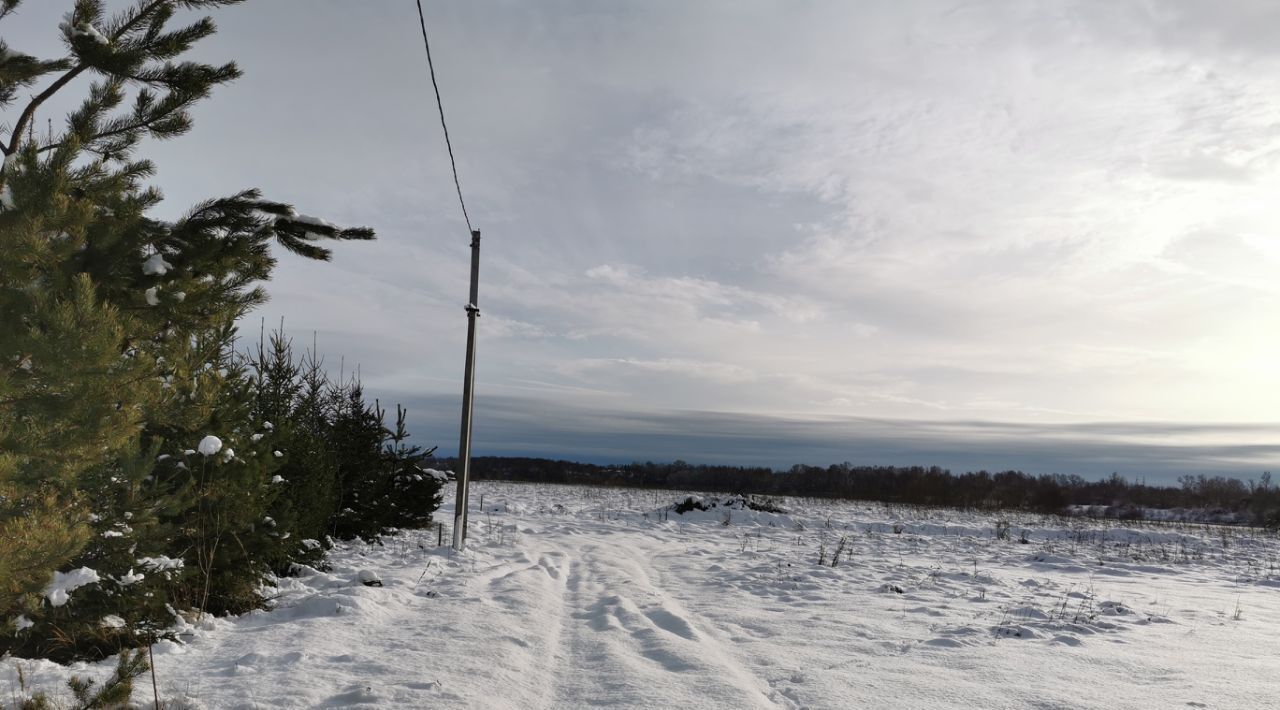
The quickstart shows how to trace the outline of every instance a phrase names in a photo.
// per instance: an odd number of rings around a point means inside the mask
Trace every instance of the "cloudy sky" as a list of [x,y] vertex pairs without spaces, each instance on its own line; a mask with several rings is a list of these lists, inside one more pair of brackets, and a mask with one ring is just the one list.
[[[672,460],[785,465],[844,461],[1156,476],[1218,471],[1253,477],[1280,459],[1280,5],[1269,0],[1058,2],[484,2],[427,2],[426,16],[464,192],[483,239],[476,445],[479,454],[524,453],[597,461]],[[200,48],[203,59],[236,58],[247,75],[198,109],[192,135],[150,148],[171,215],[197,200],[252,186],[310,213],[379,230],[379,242],[345,246],[328,265],[284,257],[262,316],[309,343],[313,331],[332,368],[355,366],[375,395],[410,405],[419,442],[456,451],[469,239],[456,203],[412,1],[259,0],[215,13],[221,32]],[[18,50],[56,49],[56,20],[69,2],[33,1],[0,29]]]

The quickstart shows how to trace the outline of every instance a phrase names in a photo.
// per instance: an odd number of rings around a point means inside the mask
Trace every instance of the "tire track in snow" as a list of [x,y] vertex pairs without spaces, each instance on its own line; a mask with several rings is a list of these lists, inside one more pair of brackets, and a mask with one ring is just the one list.
[[[598,534],[546,536],[565,544],[561,551],[571,559],[562,601],[561,627],[555,634],[560,642],[553,668],[553,688],[547,708],[622,707],[677,707],[767,708],[794,707],[787,699],[775,703],[770,697],[778,697],[764,680],[747,670],[716,637],[706,632],[703,624],[653,581],[652,557],[658,553],[653,537],[615,530],[606,532],[607,540]],[[618,548],[633,550],[633,554],[618,555]]]
[[466,705],[470,707],[499,708],[523,708],[546,706],[555,673],[554,661],[559,645],[560,615],[564,614],[563,601],[569,559],[560,551],[531,549],[521,545],[517,553],[509,559],[471,573],[463,572],[459,580],[465,593],[460,600],[463,604],[479,604],[483,610],[460,632],[467,636],[469,652],[463,655],[463,674],[475,681],[465,692]]

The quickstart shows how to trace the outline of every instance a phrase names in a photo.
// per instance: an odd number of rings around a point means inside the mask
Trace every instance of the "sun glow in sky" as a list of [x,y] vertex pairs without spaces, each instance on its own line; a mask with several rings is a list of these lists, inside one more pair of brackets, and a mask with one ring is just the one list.
[[[748,463],[914,463],[1081,473],[1261,473],[1280,456],[1280,109],[1280,4],[1269,2],[1008,2],[432,3],[425,8],[463,187],[483,241],[476,451],[606,460],[675,459]],[[262,316],[308,341],[313,330],[331,365],[356,362],[375,395],[410,403],[422,442],[453,449],[461,375],[468,239],[456,204],[411,4],[270,1],[226,9],[203,56],[237,59],[247,75],[199,108],[191,136],[149,148],[173,214],[197,200],[250,186],[328,219],[377,228],[379,242],[343,246],[329,265],[283,258]],[[31,3],[5,32],[15,48],[33,52],[54,46],[59,3]]]

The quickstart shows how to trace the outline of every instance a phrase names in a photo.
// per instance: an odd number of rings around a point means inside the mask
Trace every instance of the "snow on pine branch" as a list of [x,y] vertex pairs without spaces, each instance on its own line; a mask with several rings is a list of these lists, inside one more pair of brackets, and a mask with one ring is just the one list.
[[52,606],[57,607],[65,605],[69,599],[69,593],[80,587],[90,584],[98,583],[100,579],[99,574],[93,569],[86,567],[68,572],[55,572],[52,580],[46,588],[44,594]]
[[173,266],[166,261],[161,253],[156,252],[144,261],[142,269],[144,274],[149,275],[165,275]]
[[326,237],[342,230],[337,225],[317,217],[303,214],[297,214],[293,216],[285,219],[292,222],[321,228],[321,232],[308,232],[316,238]]
[[372,229],[362,227],[345,229],[318,217],[296,213],[288,206],[282,206],[283,213],[277,212],[272,222],[272,227],[276,237],[283,246],[290,251],[309,258],[328,260],[331,256],[331,251],[314,243],[323,240],[371,240],[376,237]]
[[207,457],[215,455],[221,450],[223,445],[221,440],[217,437],[213,435],[207,435],[201,439],[198,445],[198,450],[200,454]]
[[96,26],[88,22],[82,22],[72,25],[69,18],[65,22],[60,25],[61,29],[74,39],[83,38],[87,38],[100,45],[107,45],[109,41]]
[[[309,215],[296,213],[285,215],[277,215],[274,220],[274,225],[277,230],[283,230],[298,238],[310,241],[316,241],[324,239],[372,239],[372,231],[364,228],[345,229],[326,220]],[[360,236],[367,232],[370,236]]]

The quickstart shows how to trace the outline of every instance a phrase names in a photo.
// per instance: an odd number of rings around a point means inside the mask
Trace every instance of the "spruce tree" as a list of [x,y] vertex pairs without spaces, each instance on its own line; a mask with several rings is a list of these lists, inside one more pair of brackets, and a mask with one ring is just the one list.
[[425,528],[432,524],[432,515],[442,502],[441,490],[445,481],[442,474],[425,469],[424,462],[433,456],[436,446],[424,451],[419,446],[408,444],[407,409],[398,404],[395,428],[387,431],[383,452],[383,459],[389,479],[389,491],[385,503],[385,525],[395,528]]
[[[212,611],[239,611],[258,603],[256,590],[268,566],[283,555],[287,537],[267,515],[279,494],[271,482],[278,463],[266,423],[255,417],[251,380],[234,353],[235,322],[266,298],[262,286],[274,265],[270,242],[307,258],[329,259],[322,239],[372,239],[368,229],[339,229],[249,191],[201,203],[175,223],[147,217],[161,193],[145,185],[153,166],[133,155],[143,140],[173,138],[191,129],[190,106],[240,73],[233,63],[214,65],[177,59],[216,28],[208,17],[170,29],[176,11],[234,4],[241,0],[142,0],[110,17],[99,0],[76,0],[60,29],[66,53],[57,59],[40,59],[19,53],[0,41],[0,108],[10,132],[0,137],[0,342],[0,653],[101,653],[171,621],[160,611],[166,603]],[[36,138],[31,130],[38,108],[82,75],[93,78],[86,99],[57,132]],[[55,572],[82,566],[97,570],[98,580],[55,602],[40,595]],[[0,0],[0,22],[17,7],[20,0]],[[206,436],[221,440],[215,451],[199,453]]]
[[300,388],[293,410],[294,436],[285,453],[285,462],[292,472],[292,477],[286,484],[285,490],[296,509],[295,526],[312,552],[318,552],[315,542],[325,543],[338,502],[339,490],[337,461],[329,444],[332,427],[326,407],[327,395],[330,383],[314,346],[302,359],[300,367]]
[[381,460],[381,449],[385,432],[381,410],[368,405],[363,398],[363,389],[358,379],[353,379],[345,384],[333,388],[330,393],[331,421],[330,450],[337,463],[339,491],[337,509],[332,522],[332,536],[346,540],[357,538],[373,542],[384,532],[382,503],[388,491],[388,482]]
[[[429,526],[440,501],[441,482],[421,465],[433,453],[408,443],[407,411],[398,405],[395,429],[387,429],[379,402],[367,407],[357,378],[338,386],[329,381],[313,348],[300,358],[295,357],[291,340],[280,331],[262,337],[256,350],[247,359],[255,387],[255,418],[275,422],[273,444],[282,454],[281,466],[276,472],[279,494],[274,500],[271,516],[282,528],[302,537],[294,546],[285,545],[281,562],[314,561],[322,548],[317,543],[328,536],[373,540],[391,529]],[[284,574],[289,568],[283,565],[276,570]]]
[[255,388],[255,418],[274,423],[273,451],[280,451],[280,466],[272,480],[279,490],[271,512],[272,518],[292,535],[293,542],[284,549],[285,555],[274,564],[277,572],[288,572],[287,564],[298,561],[314,564],[319,560],[337,500],[337,466],[328,449],[329,422],[326,417],[324,402],[328,382],[317,355],[311,350],[300,360],[295,358],[291,341],[279,330],[263,341],[248,360]]

